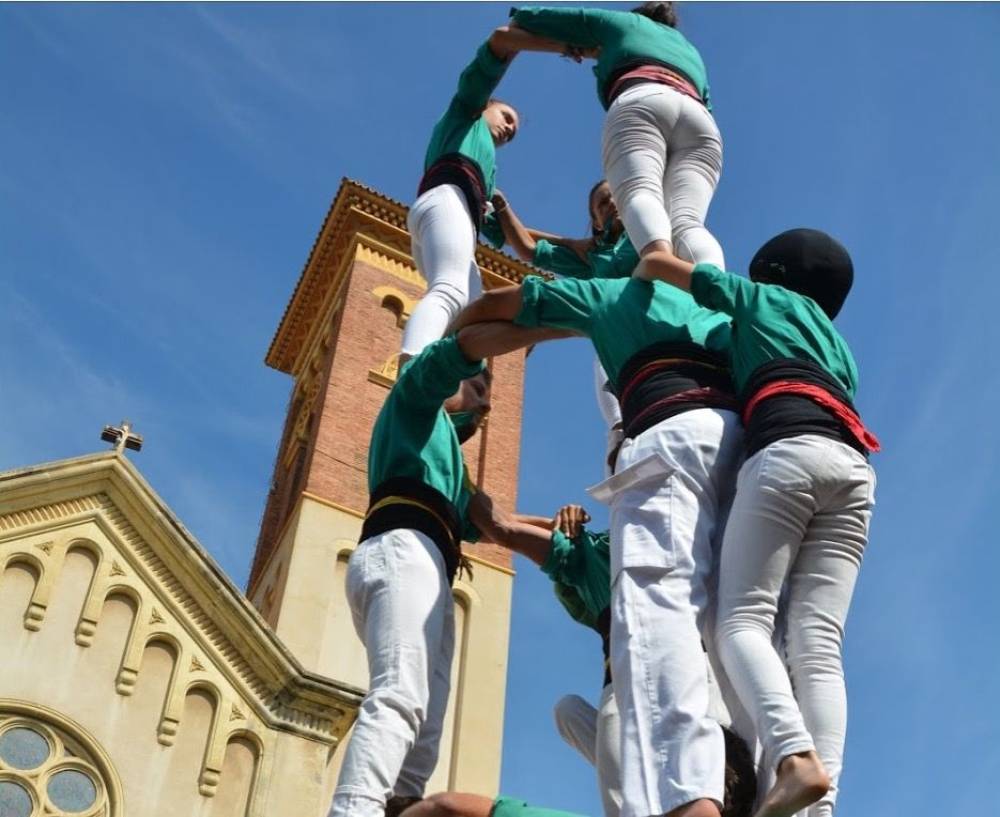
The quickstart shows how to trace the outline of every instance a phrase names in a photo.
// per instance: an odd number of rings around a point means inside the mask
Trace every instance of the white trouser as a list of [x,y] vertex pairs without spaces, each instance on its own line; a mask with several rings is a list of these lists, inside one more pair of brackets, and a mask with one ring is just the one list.
[[356,630],[366,648],[370,674],[369,691],[363,700],[345,754],[329,817],[383,817],[385,803],[390,796],[420,796],[437,763],[439,745],[450,688],[450,675],[454,644],[454,605],[442,555],[430,538],[415,530],[397,529],[364,540],[351,556],[347,573],[347,594]]
[[712,114],[696,100],[665,85],[645,83],[624,91],[614,101],[607,112],[603,132],[603,163],[605,174],[629,238],[639,253],[651,242],[661,240],[670,242],[678,256],[698,263],[711,263],[724,269],[724,257],[720,245],[703,224],[721,174],[722,162],[722,139]]
[[618,460],[618,473],[592,492],[597,499],[611,499],[612,588],[611,659],[615,694],[621,714],[623,817],[646,817],[663,814],[699,798],[709,798],[722,803],[725,757],[721,728],[709,715],[709,692],[701,632],[709,604],[709,581],[720,506],[730,491],[740,456],[742,430],[738,416],[729,410],[695,409],[668,419],[623,444]]
[[599,710],[578,695],[568,695],[560,699],[554,711],[557,728],[564,741],[579,752],[596,769],[599,789],[606,817],[619,817],[622,802],[620,756],[620,719],[612,685],[608,684],[602,691]]
[[610,386],[609,379],[599,359],[595,355],[594,362],[594,379],[595,393],[599,409],[608,429],[604,467],[605,477],[610,476],[613,471],[609,461],[612,452],[616,449],[623,439],[623,433],[621,428],[622,418],[619,402],[614,393],[609,390]]
[[449,324],[468,303],[478,297],[482,290],[480,273],[475,261],[477,236],[466,198],[456,185],[446,184],[434,187],[419,196],[410,209],[407,223],[411,236],[411,252],[418,270],[427,282],[427,291],[407,321],[403,334],[402,353],[415,356],[427,345],[443,337]]
[[[741,469],[722,552],[717,642],[730,679],[752,716],[764,748],[766,763],[773,769],[785,756],[815,748],[833,782],[830,793],[806,812],[812,817],[831,815],[841,768],[846,729],[846,693],[842,663],[843,628],[866,544],[874,496],[875,474],[862,455],[841,442],[815,435],[804,435],[777,441],[753,455]],[[787,585],[785,653],[788,669],[771,643],[779,595]]]

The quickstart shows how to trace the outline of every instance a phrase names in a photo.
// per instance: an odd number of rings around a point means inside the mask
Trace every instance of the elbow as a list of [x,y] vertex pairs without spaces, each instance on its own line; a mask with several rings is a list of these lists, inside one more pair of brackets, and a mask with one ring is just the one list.
[[497,58],[504,60],[510,59],[516,52],[511,41],[511,31],[509,26],[501,26],[494,30],[489,37],[487,41],[489,48]]
[[536,244],[533,240],[529,243],[519,243],[516,245],[512,245],[519,259],[527,263],[532,263],[534,260]]
[[478,334],[474,326],[464,328],[459,330],[456,335],[456,341],[460,351],[467,361],[471,363],[482,360],[485,356],[482,352]]
[[516,285],[498,288],[486,291],[479,299],[481,306],[477,316],[477,321],[513,321],[521,309],[521,287]]

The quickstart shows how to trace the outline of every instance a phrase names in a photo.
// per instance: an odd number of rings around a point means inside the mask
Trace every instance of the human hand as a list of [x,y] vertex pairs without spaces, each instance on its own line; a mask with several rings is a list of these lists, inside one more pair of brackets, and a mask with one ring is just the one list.
[[567,45],[562,55],[563,56],[579,64],[585,59],[597,59],[600,53],[600,46],[586,48],[581,46]]
[[582,506],[570,504],[559,509],[554,517],[553,524],[554,528],[558,529],[567,536],[571,538],[577,536],[581,532],[582,528],[591,518]]

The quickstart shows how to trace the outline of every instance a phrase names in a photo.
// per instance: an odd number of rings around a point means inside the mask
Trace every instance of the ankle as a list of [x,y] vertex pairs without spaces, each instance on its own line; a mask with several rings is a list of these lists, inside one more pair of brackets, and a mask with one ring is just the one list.
[[782,759],[778,766],[777,771],[779,776],[793,776],[799,779],[810,794],[816,795],[817,799],[823,796],[829,791],[832,781],[817,753],[813,750],[792,754]]

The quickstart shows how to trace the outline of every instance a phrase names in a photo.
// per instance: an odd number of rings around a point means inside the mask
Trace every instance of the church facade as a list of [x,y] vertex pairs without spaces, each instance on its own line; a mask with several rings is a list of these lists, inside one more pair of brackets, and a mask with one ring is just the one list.
[[[368,680],[364,651],[353,630],[344,593],[345,564],[358,538],[367,501],[366,460],[370,428],[395,375],[401,329],[424,287],[409,254],[405,206],[347,179],[335,196],[265,360],[294,380],[246,593],[233,584],[122,453],[114,451],[6,472],[0,478],[0,811],[12,817],[250,817],[325,815],[352,723]],[[429,787],[495,794],[499,779],[512,577],[509,556],[497,547],[467,547],[476,569],[455,584],[457,627],[452,693],[440,761]],[[493,410],[482,434],[465,448],[471,476],[508,508],[516,505],[524,357],[511,355],[489,362],[494,374]],[[481,245],[477,256],[486,288],[519,281],[532,269]]]

